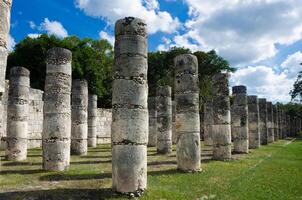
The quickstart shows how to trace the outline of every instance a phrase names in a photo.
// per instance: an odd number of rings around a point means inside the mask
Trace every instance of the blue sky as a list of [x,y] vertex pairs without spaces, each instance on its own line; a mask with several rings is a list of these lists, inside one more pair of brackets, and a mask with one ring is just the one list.
[[237,72],[233,74],[230,81],[231,85],[243,84],[248,86],[248,94],[255,94],[273,101],[280,101],[285,102],[290,100],[288,93],[294,82],[298,72],[302,70],[299,64],[302,60],[302,1],[296,0],[209,0],[87,0],[34,0],[28,1],[14,0],[12,7],[10,41],[11,47],[26,36],[35,37],[42,33],[54,34],[60,37],[64,37],[68,35],[76,35],[82,38],[87,37],[108,39],[112,44],[114,40],[113,33],[114,23],[117,19],[127,16],[134,16],[142,18],[147,21],[149,32],[149,51],[166,50],[173,46],[182,46],[190,48],[192,51],[201,50],[207,51],[213,49],[230,62],[232,66],[238,68]]

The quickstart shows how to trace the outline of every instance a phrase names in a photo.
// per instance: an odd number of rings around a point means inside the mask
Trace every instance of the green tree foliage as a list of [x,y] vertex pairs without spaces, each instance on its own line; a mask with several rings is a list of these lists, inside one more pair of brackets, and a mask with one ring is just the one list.
[[291,103],[283,104],[278,104],[281,108],[284,111],[288,114],[293,118],[297,117],[302,119],[302,104],[297,103],[293,102],[289,102]]
[[[292,100],[297,99],[299,99],[300,102],[302,102],[302,71],[300,71],[297,78],[296,82],[295,82],[293,87],[294,87],[292,91],[290,93]],[[302,64],[302,63],[300,64],[301,66]]]
[[45,75],[46,65],[45,60],[47,51],[54,47],[62,47],[71,50],[73,54],[72,65],[72,79],[86,79],[88,82],[90,94],[91,93],[97,94],[99,99],[99,106],[106,107],[111,107],[111,92],[112,78],[111,74],[113,62],[113,47],[105,40],[81,39],[75,36],[72,36],[61,39],[54,36],[49,36],[44,34],[37,38],[26,38],[16,45],[15,51],[10,54],[8,58],[7,78],[9,73],[9,69],[14,66],[23,66],[29,69],[31,73],[31,86],[35,88],[44,90]]

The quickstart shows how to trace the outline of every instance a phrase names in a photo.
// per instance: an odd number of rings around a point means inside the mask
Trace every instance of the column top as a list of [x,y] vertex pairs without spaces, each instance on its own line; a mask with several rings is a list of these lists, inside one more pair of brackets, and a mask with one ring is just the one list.
[[232,87],[232,93],[235,94],[246,94],[247,92],[247,90],[246,86],[240,85],[238,86],[236,86]]
[[257,104],[258,102],[258,97],[255,95],[251,95],[247,96],[248,103],[251,104]]
[[138,35],[143,37],[147,37],[148,33],[147,32],[147,25],[145,21],[139,18],[131,17],[125,17],[125,18],[117,20],[115,26],[115,36],[126,35]]
[[27,69],[23,67],[17,66],[18,67],[14,67],[10,69],[10,76],[21,76],[30,77],[30,71]]
[[69,63],[72,61],[72,52],[70,50],[63,48],[59,47],[55,47],[49,50],[48,50],[46,59],[46,63],[48,64],[59,65]]
[[179,55],[174,58],[175,74],[180,73],[197,74],[198,72],[198,61],[196,56],[191,54],[181,54],[183,55]]
[[169,86],[159,86],[157,89],[157,96],[160,96],[171,97],[171,92],[172,94],[171,90],[171,87]]

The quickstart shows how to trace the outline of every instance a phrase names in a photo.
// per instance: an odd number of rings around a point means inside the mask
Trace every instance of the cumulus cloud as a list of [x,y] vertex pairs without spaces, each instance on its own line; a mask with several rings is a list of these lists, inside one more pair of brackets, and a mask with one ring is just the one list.
[[111,45],[114,45],[114,39],[115,41],[114,36],[110,35],[106,32],[102,31],[100,31],[99,35],[100,39],[103,39],[108,40]]
[[189,47],[193,44],[193,48],[204,50],[214,49],[234,65],[242,65],[254,63],[273,57],[277,54],[276,44],[289,45],[301,39],[302,39],[302,1],[289,0],[285,1],[281,0],[249,0],[245,1],[237,0],[185,0],[189,8],[189,14],[190,18],[185,22],[186,32],[175,37],[171,44],[172,45]]
[[33,39],[37,38],[41,36],[41,34],[33,33],[31,33],[27,35],[29,37]]
[[29,20],[29,25],[31,29],[35,29],[37,27],[35,23],[36,22],[30,21]]
[[46,18],[43,20],[45,21],[40,24],[39,28],[41,31],[45,31],[50,35],[54,35],[58,37],[63,38],[68,36],[68,32],[67,31],[60,22],[56,21],[51,21],[47,18]]
[[293,54],[288,56],[287,58],[281,65],[282,70],[286,73],[289,78],[296,78],[298,73],[301,71],[302,71],[302,66],[300,65],[302,62],[302,52],[300,51],[297,52]]
[[12,52],[14,50],[16,43],[14,38],[9,34],[8,39],[8,43],[7,47],[9,52]]
[[148,30],[150,34],[155,33],[159,31],[167,33],[172,33],[176,31],[180,27],[180,23],[178,19],[171,16],[171,14],[165,11],[160,11],[158,0],[113,0],[109,1],[105,0],[74,0],[77,7],[85,12],[88,16],[99,17],[107,21],[110,25],[114,24],[116,20],[129,16],[139,17],[145,20],[148,24]]

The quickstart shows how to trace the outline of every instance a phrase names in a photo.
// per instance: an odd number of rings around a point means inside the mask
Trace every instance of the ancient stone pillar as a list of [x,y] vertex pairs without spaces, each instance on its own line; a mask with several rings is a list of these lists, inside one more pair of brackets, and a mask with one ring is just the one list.
[[282,138],[285,139],[286,137],[286,114],[284,110],[282,113]]
[[88,97],[88,147],[96,147],[97,145],[97,95],[89,94]]
[[147,183],[147,154],[148,132],[148,113],[147,100],[148,96],[147,73],[148,68],[147,61],[147,25],[143,20],[131,17],[127,17],[116,22],[115,31],[115,63],[113,71],[113,88],[112,105],[113,109],[112,114],[113,119],[112,126],[112,172],[113,190],[124,193],[130,193],[139,194],[146,189]]
[[10,17],[12,0],[0,0],[0,93],[3,94],[5,90],[5,78],[7,63],[8,49],[7,51],[8,45],[8,39],[10,27]]
[[61,171],[66,169],[69,167],[70,159],[70,147],[71,125],[71,74],[72,70],[71,68],[72,54],[69,50],[61,48],[54,48],[49,50],[47,54],[46,65],[46,72],[43,115],[44,115],[42,140],[43,150],[43,170],[56,170]]
[[278,108],[278,137],[279,139],[283,139],[282,134],[282,110],[280,106]]
[[148,102],[149,120],[149,129],[148,142],[148,146],[153,147],[155,147],[157,143],[157,132],[156,128],[157,120],[156,101],[156,97],[148,97]]
[[225,73],[219,73],[214,75],[212,79],[213,87],[212,85],[213,105],[213,124],[212,128],[213,150],[213,159],[218,160],[226,160],[231,159],[231,121],[230,110],[229,85],[228,80],[229,74]]
[[6,150],[6,157],[8,160],[19,161],[27,159],[27,145],[28,123],[28,113],[29,99],[30,77],[30,72],[26,68],[20,67],[15,67],[10,70],[9,92],[8,97],[7,124]]
[[87,112],[88,106],[88,84],[86,80],[81,80],[77,79],[72,81],[72,104],[71,109],[72,107],[71,113],[72,111],[72,119],[71,142],[71,154],[78,155],[86,155],[87,153],[87,142],[88,128],[88,124],[87,120],[88,116]]
[[274,134],[274,141],[278,141],[279,138],[278,133],[279,135],[278,124],[278,107],[277,105],[273,105],[273,118]]
[[267,141],[268,132],[267,125],[267,103],[265,98],[260,98],[258,99],[259,107],[259,123],[260,141],[261,145],[264,145],[268,144]]
[[175,59],[174,57],[175,71],[175,91],[176,115],[176,124],[177,146],[177,165],[178,169],[186,172],[199,171],[200,169],[200,130],[199,107],[199,95],[198,72],[198,63],[197,59],[194,55],[188,54],[178,55]]
[[169,86],[161,86],[163,87],[158,87],[157,92],[157,152],[161,154],[168,154],[172,152],[172,108],[171,91],[171,87]]
[[204,113],[204,120],[203,118],[204,124],[204,142],[205,146],[211,146],[213,145],[212,134],[212,127],[214,122],[213,121],[213,104],[211,99],[207,99],[204,104],[204,109],[203,107]]
[[259,110],[258,97],[256,96],[248,96],[248,115],[249,133],[249,148],[252,149],[259,148],[260,146],[260,140],[259,121]]
[[273,116],[273,106],[272,102],[267,102],[267,119],[268,135],[268,143],[270,143],[274,142],[274,130],[273,121],[274,123]]
[[235,86],[232,88],[233,98],[233,104],[231,110],[231,127],[233,140],[234,148],[234,152],[239,153],[248,153],[249,145],[248,123],[248,111],[247,102],[246,87],[244,86]]
[[177,143],[176,128],[176,106],[175,101],[172,101],[172,144],[176,144]]

